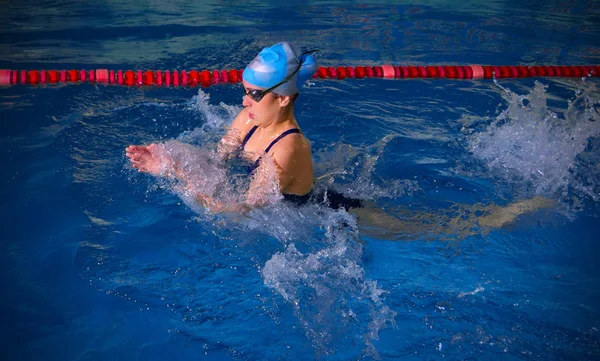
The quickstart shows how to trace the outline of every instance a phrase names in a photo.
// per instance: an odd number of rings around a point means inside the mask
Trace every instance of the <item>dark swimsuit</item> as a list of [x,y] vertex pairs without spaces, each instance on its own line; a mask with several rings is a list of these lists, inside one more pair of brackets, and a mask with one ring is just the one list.
[[[304,195],[287,194],[283,194],[284,200],[297,205],[302,205],[313,199],[317,203],[323,204],[335,209],[342,207],[348,210],[351,208],[359,208],[363,206],[363,202],[360,200],[346,197],[342,194],[329,189],[325,189],[317,194],[312,190],[308,193]],[[287,130],[273,140],[265,150],[264,152],[266,155],[275,144],[287,135],[302,132],[297,128],[293,128]],[[240,149],[244,150],[245,146],[259,126],[254,126],[246,135],[243,140]],[[248,173],[252,173],[260,164],[262,157],[261,155],[248,169]]]
[[[271,142],[267,148],[265,149],[264,153],[267,154],[274,145],[283,138],[287,135],[297,133],[301,133],[301,131],[295,127],[284,132]],[[241,145],[241,149],[244,150],[246,144],[259,126],[254,126],[246,135]],[[249,173],[252,173],[259,165],[262,157],[261,155],[249,169]]]

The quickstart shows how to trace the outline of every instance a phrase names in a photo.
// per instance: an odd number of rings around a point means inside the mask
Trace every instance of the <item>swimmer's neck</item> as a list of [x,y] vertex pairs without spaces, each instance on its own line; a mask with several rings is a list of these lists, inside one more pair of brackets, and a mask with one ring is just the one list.
[[262,135],[267,137],[278,136],[283,132],[289,129],[294,128],[299,128],[298,124],[295,118],[292,105],[290,106],[278,119],[268,124],[259,127],[259,130],[261,130]]

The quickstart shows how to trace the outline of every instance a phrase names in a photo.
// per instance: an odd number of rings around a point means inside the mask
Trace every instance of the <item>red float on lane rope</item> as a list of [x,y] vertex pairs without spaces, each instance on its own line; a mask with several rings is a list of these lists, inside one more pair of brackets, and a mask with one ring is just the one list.
[[472,78],[475,79],[479,79],[484,78],[484,70],[482,66],[478,65],[470,65],[470,67],[472,70]]
[[210,73],[206,70],[202,70],[199,75],[200,81],[203,86],[207,87],[211,85],[211,78]]
[[348,75],[348,77],[353,78],[355,77],[355,72],[353,67],[348,66],[347,68],[346,66],[346,72]]
[[144,72],[142,77],[143,77],[142,81],[144,85],[148,86],[153,85],[154,81],[154,73],[151,71],[147,71],[145,72]]
[[188,75],[188,78],[187,85],[192,86],[197,86],[199,78],[199,75],[197,70],[191,70]]
[[170,87],[171,81],[171,74],[169,70],[166,70],[165,73],[165,85],[166,87]]
[[69,70],[67,73],[67,81],[70,82],[77,82],[79,79],[79,72],[76,70]]
[[27,72],[27,82],[30,84],[38,84],[40,80],[40,76],[38,71],[32,70],[34,71],[31,71]]
[[394,67],[390,65],[385,65],[381,66],[383,77],[388,79],[395,78],[396,76]]
[[96,72],[96,81],[99,83],[108,83],[108,70],[106,69],[97,69]]
[[57,83],[59,79],[59,75],[57,71],[55,70],[49,70],[48,73],[48,83],[54,84],[52,83]]
[[220,77],[219,74],[218,70],[213,70],[212,72],[211,83],[214,84],[219,84]]
[[374,66],[373,69],[373,71],[374,77],[378,78],[382,78],[383,76],[383,71],[382,67],[378,66]]
[[228,73],[228,79],[230,83],[235,83],[239,82],[238,71],[236,70],[229,70]]
[[365,77],[366,76],[366,72],[365,67],[361,66],[357,66],[355,69],[355,74],[357,79],[361,79]]
[[0,70],[0,86],[2,85],[4,86],[11,85],[11,71],[9,70]]
[[173,86],[179,86],[179,72],[177,70],[173,70],[172,78],[173,82]]

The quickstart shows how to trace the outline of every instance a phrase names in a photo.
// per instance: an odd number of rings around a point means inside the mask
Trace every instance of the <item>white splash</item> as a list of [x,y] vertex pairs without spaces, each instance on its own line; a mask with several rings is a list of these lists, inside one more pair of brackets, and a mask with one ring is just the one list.
[[[323,235],[321,239],[312,239],[307,251],[300,252],[294,243],[287,245],[284,250],[275,254],[265,264],[261,271],[265,284],[280,294],[294,309],[295,315],[301,322],[319,355],[332,352],[332,346],[348,353],[351,349],[358,356],[362,353],[377,358],[377,352],[371,341],[378,339],[380,329],[393,325],[396,313],[384,304],[383,296],[386,292],[378,286],[376,282],[366,278],[364,270],[359,263],[363,248],[358,241],[355,219],[343,210],[336,211],[328,209],[322,215]],[[363,342],[362,346],[358,349],[355,341],[346,334],[348,329],[358,330]]]
[[592,158],[597,163],[600,158],[598,152],[591,154],[585,150],[590,142],[600,135],[600,115],[598,111],[599,100],[593,85],[577,92],[574,100],[569,102],[568,107],[565,111],[556,113],[549,110],[548,101],[547,86],[537,81],[529,94],[519,95],[503,87],[501,88],[508,107],[482,131],[474,132],[468,136],[468,148],[474,157],[482,161],[497,176],[519,186],[524,186],[534,194],[552,197],[565,197],[570,190],[577,189],[596,200],[600,200],[600,169],[588,166],[585,170],[586,181],[581,182],[572,175],[581,173],[579,168],[587,166],[579,160],[582,155]]
[[475,290],[468,292],[460,292],[458,296],[458,298],[462,298],[469,295],[474,295],[485,290],[485,288],[480,286],[478,286]]
[[317,183],[327,186],[335,185],[348,196],[365,200],[372,200],[384,198],[396,198],[406,195],[410,195],[420,190],[418,183],[412,180],[380,180],[375,173],[375,168],[386,146],[396,136],[388,135],[373,145],[364,147],[355,147],[351,145],[340,143],[315,153],[315,174],[317,178]]

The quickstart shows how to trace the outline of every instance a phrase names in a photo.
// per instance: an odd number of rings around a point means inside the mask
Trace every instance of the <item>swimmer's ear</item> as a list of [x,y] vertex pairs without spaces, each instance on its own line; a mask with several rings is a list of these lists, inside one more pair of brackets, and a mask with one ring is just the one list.
[[285,107],[290,104],[292,97],[293,96],[287,96],[277,95],[278,97],[280,107]]

